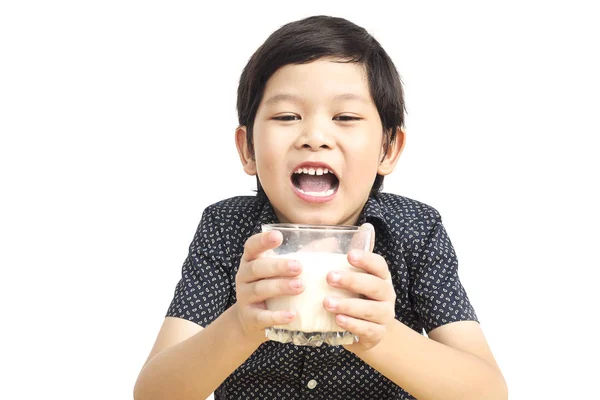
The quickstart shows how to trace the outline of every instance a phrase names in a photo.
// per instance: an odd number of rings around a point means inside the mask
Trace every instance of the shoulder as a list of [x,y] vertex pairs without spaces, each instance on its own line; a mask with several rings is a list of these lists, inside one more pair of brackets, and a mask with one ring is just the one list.
[[432,206],[408,197],[390,193],[380,193],[373,199],[379,203],[382,215],[388,225],[402,226],[407,227],[413,226],[428,230],[441,223],[442,218],[437,209]]
[[432,255],[431,251],[453,255],[451,243],[444,229],[441,216],[437,209],[432,206],[416,200],[402,196],[386,193],[381,193],[377,196],[385,223],[385,232],[388,236],[388,243],[393,244],[387,251],[394,252],[401,252],[409,267],[410,272],[414,273],[423,268],[424,262],[431,259]]
[[192,245],[213,256],[220,258],[236,255],[243,249],[243,245],[254,229],[265,203],[255,196],[238,196],[219,201],[208,206],[204,210],[193,241]]
[[257,218],[264,204],[265,203],[255,196],[235,196],[212,204],[205,208],[202,218],[211,221],[218,219],[218,224],[225,225],[230,222],[245,220],[253,220]]

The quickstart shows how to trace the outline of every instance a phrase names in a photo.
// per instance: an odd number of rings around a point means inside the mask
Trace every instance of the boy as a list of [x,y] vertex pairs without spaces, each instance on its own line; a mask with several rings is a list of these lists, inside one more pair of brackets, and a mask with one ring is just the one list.
[[[456,258],[437,211],[426,205],[400,196],[380,193],[383,177],[392,172],[404,146],[404,102],[400,78],[389,56],[365,30],[343,19],[319,16],[293,22],[275,31],[250,59],[241,76],[238,93],[239,126],[234,137],[245,173],[257,176],[258,196],[228,199],[208,207],[203,214],[166,319],[135,387],[135,399],[204,399],[214,391],[216,399],[289,399],[302,397],[320,399],[506,399],[507,392],[503,377],[488,347],[458,275]],[[374,252],[350,252],[349,262],[367,273],[333,272],[327,276],[328,284],[363,295],[357,299],[326,298],[322,305],[335,315],[338,325],[360,337],[358,342],[347,346],[300,347],[265,340],[264,328],[292,321],[294,313],[266,311],[264,301],[271,297],[301,293],[304,287],[298,277],[303,266],[293,261],[260,257],[262,253],[281,244],[279,232],[260,233],[262,224],[275,222],[364,226],[375,231]]]

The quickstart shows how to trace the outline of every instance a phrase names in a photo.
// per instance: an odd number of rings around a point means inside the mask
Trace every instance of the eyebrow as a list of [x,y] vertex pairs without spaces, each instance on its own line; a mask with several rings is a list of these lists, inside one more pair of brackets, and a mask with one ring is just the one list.
[[334,101],[348,100],[349,101],[359,101],[365,103],[370,103],[370,100],[360,95],[352,93],[341,93],[343,94],[339,94],[334,97]]
[[273,105],[282,102],[287,101],[295,103],[300,103],[301,99],[297,96],[292,94],[284,93],[280,93],[271,97],[267,100],[265,101],[265,105]]
[[[287,101],[295,103],[302,103],[302,99],[298,96],[288,93],[280,93],[271,97],[265,101],[265,105],[273,105],[282,102]],[[370,103],[370,101],[364,97],[357,94],[351,93],[343,93],[337,95],[333,97],[333,101],[359,101],[365,103]]]

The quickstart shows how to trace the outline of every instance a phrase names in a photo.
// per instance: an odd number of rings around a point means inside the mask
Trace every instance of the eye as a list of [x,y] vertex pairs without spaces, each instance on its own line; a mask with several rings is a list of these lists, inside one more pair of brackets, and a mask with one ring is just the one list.
[[280,116],[274,117],[271,119],[279,121],[284,121],[286,122],[291,121],[300,120],[300,117],[296,115],[284,115]]
[[346,115],[342,115],[340,116],[334,117],[334,120],[337,120],[343,122],[357,121],[362,120],[362,118],[353,116]]

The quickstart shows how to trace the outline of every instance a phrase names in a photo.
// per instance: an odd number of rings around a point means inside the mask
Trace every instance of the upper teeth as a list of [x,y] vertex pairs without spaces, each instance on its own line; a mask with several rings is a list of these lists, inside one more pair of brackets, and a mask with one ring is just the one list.
[[307,168],[299,168],[293,173],[297,174],[304,173],[304,174],[315,175],[321,175],[326,174],[330,172],[327,168],[322,168],[318,167],[316,168],[311,167]]

